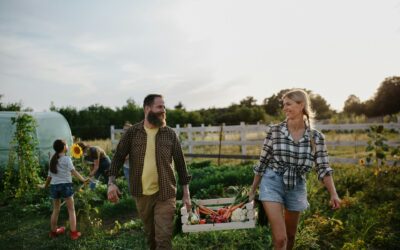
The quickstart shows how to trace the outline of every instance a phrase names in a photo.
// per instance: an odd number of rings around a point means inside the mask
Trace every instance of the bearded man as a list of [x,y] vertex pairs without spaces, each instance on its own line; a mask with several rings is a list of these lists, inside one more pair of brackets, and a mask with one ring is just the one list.
[[191,177],[188,172],[179,140],[174,130],[166,125],[166,111],[162,95],[154,94],[150,94],[144,100],[143,106],[145,116],[144,120],[139,123],[135,124],[124,133],[118,145],[114,156],[112,160],[111,165],[108,187],[108,199],[112,202],[118,202],[120,192],[115,182],[116,177],[125,160],[127,155],[129,159],[129,189],[131,194],[135,200],[140,219],[143,221],[145,231],[148,243],[150,249],[172,249],[173,220],[175,215],[176,203],[176,182],[172,160],[174,161],[175,169],[179,178],[179,183],[183,188],[183,194],[182,201],[189,210],[191,207],[189,188],[189,184]]

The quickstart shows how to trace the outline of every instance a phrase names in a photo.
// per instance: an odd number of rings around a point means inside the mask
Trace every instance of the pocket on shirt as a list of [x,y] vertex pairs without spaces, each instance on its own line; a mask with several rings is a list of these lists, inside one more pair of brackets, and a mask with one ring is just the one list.
[[164,156],[172,156],[172,150],[173,146],[172,142],[160,142],[159,147],[159,151],[160,151],[159,153]]

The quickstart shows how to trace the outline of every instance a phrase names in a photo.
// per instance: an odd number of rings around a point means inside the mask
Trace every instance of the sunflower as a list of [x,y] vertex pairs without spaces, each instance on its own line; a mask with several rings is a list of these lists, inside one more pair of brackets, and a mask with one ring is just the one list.
[[77,158],[75,159],[79,159],[82,156],[83,152],[81,147],[77,144],[76,143],[72,145],[71,152],[72,157]]

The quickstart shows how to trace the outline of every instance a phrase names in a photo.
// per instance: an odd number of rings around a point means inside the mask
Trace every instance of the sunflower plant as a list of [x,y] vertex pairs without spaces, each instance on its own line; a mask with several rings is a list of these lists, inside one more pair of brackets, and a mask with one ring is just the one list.
[[82,149],[79,145],[75,143],[75,144],[72,145],[71,150],[71,154],[73,158],[77,159],[81,158],[83,154],[83,150]]
[[83,152],[82,148],[76,143],[74,143],[71,147],[70,153],[73,159],[74,166],[84,174],[87,174],[89,170],[84,161]]

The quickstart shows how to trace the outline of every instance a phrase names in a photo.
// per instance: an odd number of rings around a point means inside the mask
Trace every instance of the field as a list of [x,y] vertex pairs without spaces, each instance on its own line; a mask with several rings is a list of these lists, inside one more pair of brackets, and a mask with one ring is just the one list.
[[[339,194],[343,200],[343,208],[338,211],[331,211],[327,205],[328,196],[326,190],[318,182],[314,173],[308,175],[308,191],[310,207],[302,216],[296,241],[296,249],[396,249],[400,243],[400,169],[396,167],[369,167],[334,164],[336,185]],[[94,192],[84,188],[75,195],[79,226],[85,236],[74,243],[64,236],[51,240],[47,238],[51,206],[47,191],[38,191],[31,201],[20,202],[12,201],[4,202],[0,207],[0,244],[3,249],[145,249],[146,245],[141,223],[136,217],[135,203],[127,194],[125,180],[121,178],[117,180],[124,193],[122,200],[116,206],[106,201],[106,185],[99,185]],[[179,219],[177,222],[173,242],[174,249],[271,249],[270,232],[262,212],[259,208],[258,226],[254,229],[184,234],[180,232]],[[229,197],[229,186],[250,186],[252,179],[252,164],[215,166],[209,162],[192,163],[189,167],[192,174],[191,193],[193,197],[198,199],[220,197]],[[67,212],[64,206],[61,211],[60,224],[67,222]],[[177,197],[181,197],[180,189]]]
[[[314,173],[309,173],[307,185],[310,208],[303,213],[299,226],[296,241],[296,249],[396,249],[400,244],[400,168],[393,166],[385,166],[373,160],[369,166],[362,164],[332,164],[337,191],[343,202],[341,210],[335,211],[330,210],[328,204],[328,193],[318,181]],[[53,240],[48,239],[49,221],[52,207],[47,190],[33,188],[23,199],[9,199],[3,194],[0,200],[0,245],[2,249],[147,249],[142,224],[137,217],[135,202],[128,194],[126,180],[120,176],[116,182],[123,192],[122,198],[118,204],[110,204],[106,199],[107,185],[98,185],[94,191],[75,183],[75,202],[79,229],[83,232],[83,238],[73,243],[68,237],[62,236]],[[187,158],[189,170],[193,177],[189,187],[193,199],[208,199],[234,196],[231,187],[250,187],[253,177],[252,167],[257,161],[223,159],[217,164],[217,159]],[[271,249],[271,233],[263,210],[259,202],[257,225],[255,229],[248,229],[184,234],[181,230],[179,213],[181,205],[178,201],[173,242],[174,249]],[[360,160],[368,156],[365,147],[337,146],[328,148],[330,155]],[[326,141],[348,141],[355,140],[366,141],[371,139],[364,133],[356,134],[327,132]],[[101,146],[112,158],[113,152],[111,140],[88,141],[89,145]],[[192,148],[194,153],[218,154],[219,146],[200,146]],[[221,154],[241,154],[240,146],[221,146]],[[89,170],[83,161],[75,160],[74,165],[86,176]],[[255,145],[246,147],[248,155],[259,155],[261,145]],[[68,218],[65,206],[62,206],[59,225],[67,225]],[[393,132],[385,132],[385,137],[392,142],[398,142],[398,134]],[[246,135],[246,140],[259,140],[263,138],[263,132]],[[206,136],[194,135],[193,140],[215,140],[215,134]],[[223,140],[237,140],[238,134],[225,134]],[[391,155],[388,150],[384,156],[390,160],[397,160],[398,155]],[[380,147],[376,147],[371,153],[382,153]],[[374,145],[381,145],[378,138],[371,141]],[[178,200],[183,195],[178,187]],[[183,151],[188,152],[187,146]]]

